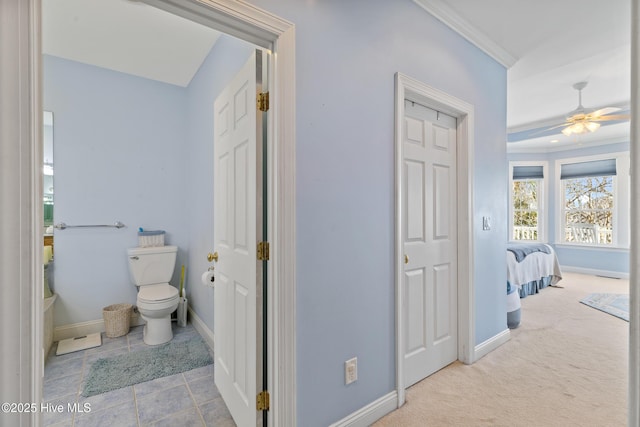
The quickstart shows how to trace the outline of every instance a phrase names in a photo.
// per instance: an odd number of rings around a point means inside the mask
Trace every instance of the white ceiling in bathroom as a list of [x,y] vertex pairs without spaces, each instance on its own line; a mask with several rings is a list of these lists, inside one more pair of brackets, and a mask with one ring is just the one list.
[[212,29],[136,1],[124,0],[43,0],[43,53],[180,86],[186,87],[221,34]]

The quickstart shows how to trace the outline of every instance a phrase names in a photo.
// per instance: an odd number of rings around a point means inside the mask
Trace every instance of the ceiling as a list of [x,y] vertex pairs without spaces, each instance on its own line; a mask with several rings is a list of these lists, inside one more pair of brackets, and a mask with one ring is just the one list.
[[[629,122],[602,127],[594,134],[567,137],[560,133],[536,133],[541,130],[564,121],[565,116],[578,106],[578,92],[571,87],[576,82],[587,81],[588,85],[583,91],[583,105],[588,108],[615,106],[628,109],[630,98],[630,0],[482,0],[414,0],[508,67],[507,123],[510,140],[520,139],[507,145],[511,151],[519,149],[539,149],[552,151],[568,146],[621,142],[629,140]],[[536,134],[533,138],[525,132]]]
[[[576,82],[587,81],[588,85],[583,91],[583,105],[588,108],[612,106],[628,109],[630,93],[630,0],[413,0],[418,4],[466,37],[508,68],[507,115],[509,150],[557,150],[569,146],[629,141],[629,122],[603,126],[593,134],[567,137],[556,131],[552,133],[539,131],[563,121],[565,116],[578,106],[577,92],[571,87]],[[216,31],[133,0],[43,0],[43,50],[47,54],[186,87],[219,36]]]
[[137,1],[127,0],[43,0],[43,53],[184,87],[188,85],[220,35],[217,31]]

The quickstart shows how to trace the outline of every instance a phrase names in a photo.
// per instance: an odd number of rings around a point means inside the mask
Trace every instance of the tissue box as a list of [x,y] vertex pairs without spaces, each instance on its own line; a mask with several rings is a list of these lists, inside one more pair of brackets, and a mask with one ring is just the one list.
[[161,230],[155,231],[144,231],[138,232],[139,244],[140,247],[151,247],[164,246],[165,231]]

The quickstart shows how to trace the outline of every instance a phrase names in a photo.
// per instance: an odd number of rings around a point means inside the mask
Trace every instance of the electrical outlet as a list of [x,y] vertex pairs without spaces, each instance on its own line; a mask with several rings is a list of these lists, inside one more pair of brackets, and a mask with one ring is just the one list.
[[356,381],[357,379],[357,357],[355,357],[345,362],[345,385],[347,385]]

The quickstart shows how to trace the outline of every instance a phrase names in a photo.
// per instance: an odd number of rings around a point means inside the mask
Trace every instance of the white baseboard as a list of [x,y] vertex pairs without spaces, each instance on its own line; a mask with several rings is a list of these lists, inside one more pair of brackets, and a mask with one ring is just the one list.
[[579,273],[597,276],[601,276],[614,278],[625,279],[629,279],[629,273],[626,273],[606,270],[594,269],[579,267],[562,265],[561,268],[562,271]]
[[[64,339],[73,338],[86,335],[93,333],[101,333],[105,331],[104,319],[95,320],[59,326],[55,327],[53,333],[53,341],[59,341]],[[214,334],[202,320],[197,316],[190,306],[188,310],[191,321],[194,327],[205,340],[212,349],[214,348]],[[147,323],[140,317],[139,313],[134,311],[131,317],[131,327],[143,325]]]
[[[94,333],[101,333],[105,331],[104,319],[95,320],[65,325],[55,327],[53,333],[53,342],[87,335]],[[131,317],[131,327],[143,325],[146,323],[140,316],[138,312],[134,311]]]
[[188,314],[192,324],[196,330],[204,339],[212,350],[214,350],[214,334],[204,322],[202,319],[197,316],[197,315],[189,305],[188,310]]
[[496,349],[505,343],[510,340],[510,331],[508,328],[503,331],[483,342],[475,347],[475,358],[474,362],[477,361],[492,351]]
[[367,427],[387,414],[397,409],[397,392],[394,391],[384,396],[383,396],[375,401],[331,425],[330,427]]

